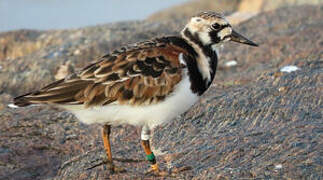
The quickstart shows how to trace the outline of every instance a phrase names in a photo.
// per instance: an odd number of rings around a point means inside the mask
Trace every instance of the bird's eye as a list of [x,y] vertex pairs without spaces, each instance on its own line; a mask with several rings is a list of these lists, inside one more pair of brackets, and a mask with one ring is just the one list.
[[214,23],[213,25],[212,23],[212,28],[215,30],[221,29],[219,28],[221,27],[218,23]]
[[195,21],[198,22],[203,21],[199,18],[196,18]]

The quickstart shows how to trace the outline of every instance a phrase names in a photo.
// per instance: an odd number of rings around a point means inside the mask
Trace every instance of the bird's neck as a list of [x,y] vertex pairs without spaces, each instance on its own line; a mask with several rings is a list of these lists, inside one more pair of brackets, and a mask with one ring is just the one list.
[[204,85],[205,84],[206,90],[210,85],[211,84],[216,72],[217,62],[218,58],[217,53],[215,48],[217,44],[211,44],[205,45],[205,43],[203,43],[203,39],[196,34],[191,33],[188,29],[184,29],[181,34],[183,39],[193,48],[196,53],[196,58],[195,56],[196,64],[197,66],[200,74],[201,74]]

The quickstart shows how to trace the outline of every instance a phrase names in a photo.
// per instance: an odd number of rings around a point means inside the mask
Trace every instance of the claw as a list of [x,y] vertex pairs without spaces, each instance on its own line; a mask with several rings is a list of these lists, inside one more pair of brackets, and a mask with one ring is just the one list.
[[169,172],[165,171],[163,171],[159,169],[157,164],[154,165],[156,166],[152,165],[150,170],[145,173],[145,175],[151,175],[158,176],[162,176],[162,177],[170,175]]
[[151,175],[163,177],[168,176],[172,177],[176,177],[176,174],[186,171],[190,170],[193,168],[189,166],[188,166],[176,168],[177,167],[172,168],[171,171],[167,171],[161,170],[159,169],[157,164],[153,165],[152,165],[150,170],[145,173],[145,175]]
[[112,163],[110,162],[109,162],[105,165],[107,165],[109,170],[111,173],[111,174],[118,173],[125,173],[126,171],[124,168],[116,166]]
[[126,171],[124,168],[116,166],[114,166],[109,170],[113,173],[125,173]]

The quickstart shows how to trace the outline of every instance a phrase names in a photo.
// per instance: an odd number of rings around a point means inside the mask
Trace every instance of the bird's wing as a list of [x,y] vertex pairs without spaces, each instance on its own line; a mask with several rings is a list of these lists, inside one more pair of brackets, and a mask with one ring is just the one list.
[[43,88],[38,91],[15,98],[15,104],[20,105],[24,105],[41,103],[54,104],[83,104],[87,107],[92,106],[101,106],[114,102],[119,104],[138,105],[145,105],[154,104],[164,100],[169,95],[173,92],[176,85],[182,78],[182,71],[183,65],[180,64],[179,55],[182,53],[186,54],[185,50],[170,43],[166,43],[160,40],[155,39],[119,49],[103,57],[96,62],[86,67],[79,72],[72,75],[64,79],[55,82]]

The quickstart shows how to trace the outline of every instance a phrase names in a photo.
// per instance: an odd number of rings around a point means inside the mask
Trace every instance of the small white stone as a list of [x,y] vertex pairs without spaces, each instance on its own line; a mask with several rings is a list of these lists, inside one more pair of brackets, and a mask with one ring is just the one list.
[[226,61],[225,66],[229,67],[236,66],[237,65],[237,61],[233,60],[227,62]]
[[288,73],[301,69],[296,66],[292,65],[287,65],[289,66],[285,66],[280,69],[281,72],[288,72]]
[[57,57],[61,54],[58,52],[54,52],[53,55],[55,57]]
[[173,165],[171,161],[168,161],[167,164],[167,169],[172,169],[173,167]]
[[77,49],[72,53],[75,55],[79,55],[80,54],[80,50],[78,49]]
[[275,169],[282,169],[282,164],[277,164],[276,166],[275,164]]
[[19,107],[13,104],[8,104],[8,107],[11,108],[19,108]]

